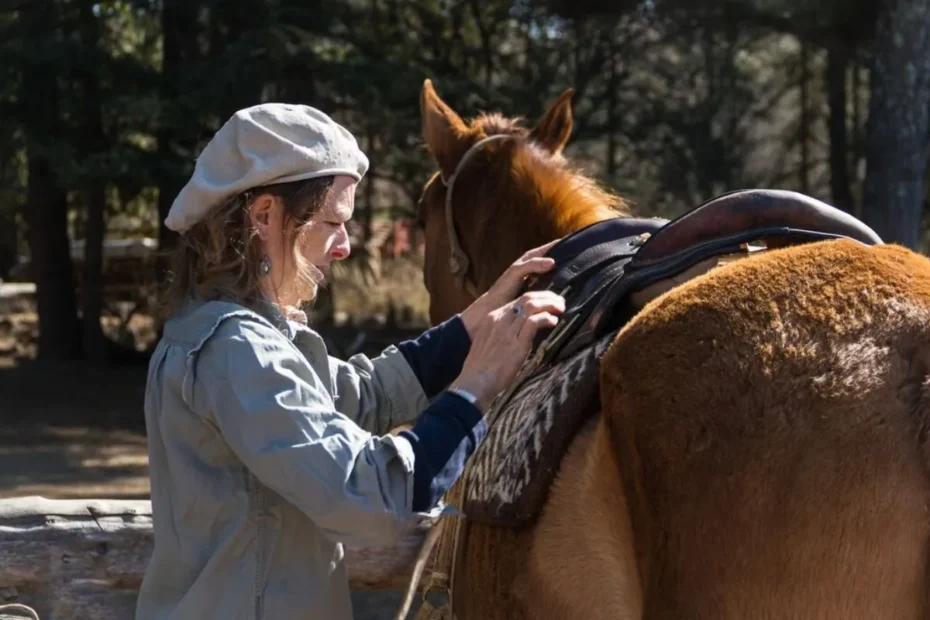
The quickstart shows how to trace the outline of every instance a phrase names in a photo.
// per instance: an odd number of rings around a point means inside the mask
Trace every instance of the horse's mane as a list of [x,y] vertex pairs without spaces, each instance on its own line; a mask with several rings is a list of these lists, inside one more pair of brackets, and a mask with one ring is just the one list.
[[[610,218],[630,215],[628,205],[621,197],[602,187],[578,166],[573,164],[561,153],[553,154],[535,141],[522,141],[512,152],[511,170],[515,180],[530,200],[515,201],[514,208],[523,213],[516,213],[517,217],[548,221],[554,228],[556,235],[561,236],[598,221]],[[523,117],[506,117],[498,113],[484,113],[475,118],[471,127],[479,137],[500,134],[527,137],[529,132],[523,124]]]

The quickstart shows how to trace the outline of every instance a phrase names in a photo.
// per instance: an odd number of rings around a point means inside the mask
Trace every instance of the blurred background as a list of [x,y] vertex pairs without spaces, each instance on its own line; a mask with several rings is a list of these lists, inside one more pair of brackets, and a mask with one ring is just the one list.
[[320,107],[352,130],[371,159],[371,171],[358,190],[352,258],[338,270],[314,309],[313,321],[337,354],[372,352],[425,328],[428,302],[421,280],[422,241],[414,222],[414,205],[432,167],[420,136],[419,93],[424,78],[431,77],[440,95],[465,116],[490,109],[535,120],[564,88],[574,87],[575,133],[568,152],[601,181],[631,201],[637,214],[672,217],[721,192],[744,187],[777,187],[807,192],[863,219],[886,239],[925,251],[930,97],[930,0],[612,0],[113,0],[0,0],[0,422],[0,497],[38,494],[50,497],[147,497],[148,488],[141,406],[147,354],[159,331],[150,314],[165,252],[175,241],[161,223],[204,143],[235,110],[264,101],[300,102]]

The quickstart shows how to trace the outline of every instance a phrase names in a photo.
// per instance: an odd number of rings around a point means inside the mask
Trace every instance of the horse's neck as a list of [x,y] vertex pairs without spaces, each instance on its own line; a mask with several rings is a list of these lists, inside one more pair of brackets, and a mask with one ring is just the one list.
[[[597,222],[617,217],[622,214],[613,209],[610,204],[595,203],[591,201],[587,203],[578,202],[569,208],[561,208],[561,205],[540,205],[528,214],[514,213],[512,220],[485,235],[480,244],[485,247],[504,248],[503,252],[493,255],[489,252],[485,254],[491,261],[480,270],[480,288],[485,290],[521,255],[527,251],[568,235]],[[578,197],[579,202],[585,197]]]
[[597,205],[591,209],[579,211],[565,216],[559,223],[558,229],[559,229],[558,237],[563,237],[601,221],[618,217],[622,214],[610,208],[610,205]]

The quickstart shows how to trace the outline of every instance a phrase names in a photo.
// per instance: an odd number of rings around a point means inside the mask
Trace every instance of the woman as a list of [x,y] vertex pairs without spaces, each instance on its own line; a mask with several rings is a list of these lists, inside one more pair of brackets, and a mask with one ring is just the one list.
[[[352,216],[355,188],[369,164],[351,134],[320,111],[302,105],[264,104],[237,112],[216,134],[197,160],[193,176],[175,200],[165,224],[182,234],[167,298],[170,314],[150,364],[145,399],[155,546],[138,598],[137,619],[302,619],[349,620],[352,615],[342,544],[391,544],[418,514],[433,511],[485,434],[483,413],[491,399],[513,380],[539,329],[555,326],[565,301],[551,293],[535,293],[513,300],[524,277],[552,268],[541,247],[518,260],[489,291],[462,314],[371,359],[359,354],[344,362],[328,356],[322,339],[308,326],[300,304],[312,300],[330,265],[350,255],[345,223]],[[407,422],[413,426],[394,435],[388,431]]]

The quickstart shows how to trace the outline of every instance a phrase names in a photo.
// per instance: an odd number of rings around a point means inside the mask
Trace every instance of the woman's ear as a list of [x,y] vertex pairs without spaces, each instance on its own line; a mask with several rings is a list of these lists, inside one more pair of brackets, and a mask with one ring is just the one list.
[[271,194],[260,194],[254,198],[249,206],[249,210],[252,224],[262,241],[266,241],[269,237],[271,228],[276,220],[277,200]]

